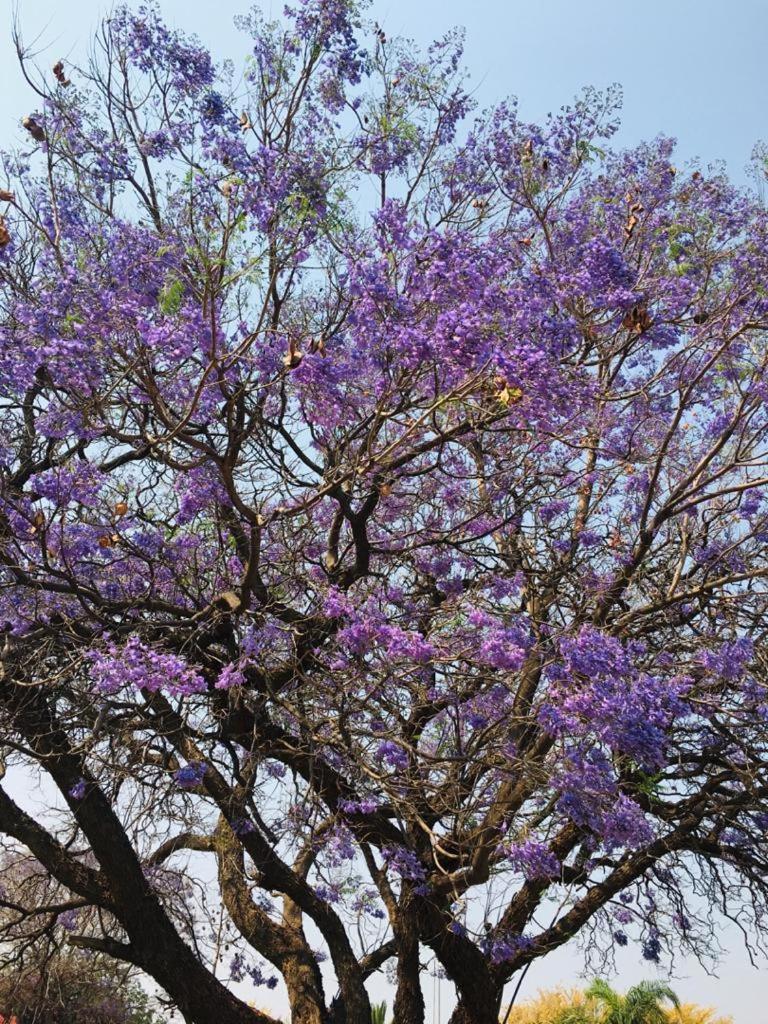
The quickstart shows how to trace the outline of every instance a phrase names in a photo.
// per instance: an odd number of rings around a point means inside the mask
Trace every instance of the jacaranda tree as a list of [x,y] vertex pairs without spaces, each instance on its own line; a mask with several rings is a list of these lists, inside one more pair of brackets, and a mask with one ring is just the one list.
[[[17,929],[30,914],[67,928],[71,942],[143,968],[194,1024],[269,1022],[228,989],[228,977],[285,985],[294,1022],[369,1024],[367,978],[389,965],[397,1024],[423,1022],[422,965],[432,958],[457,988],[452,1024],[495,1023],[505,984],[526,966],[579,934],[599,957],[630,941],[651,962],[677,949],[713,953],[715,915],[731,916],[758,946],[768,898],[768,600],[768,218],[757,200],[716,173],[675,167],[667,138],[621,154],[606,148],[616,126],[617,96],[588,93],[543,126],[522,123],[510,101],[473,118],[461,68],[461,37],[452,33],[423,53],[364,25],[352,0],[297,0],[279,24],[253,14],[240,22],[250,53],[243,70],[216,66],[199,43],[165,26],[156,8],[118,9],[99,30],[89,64],[36,69],[19,44],[33,98],[24,114],[22,152],[6,156],[2,225],[0,618],[3,634],[0,704],[8,774],[0,811],[9,856],[34,855],[59,886],[44,904],[6,904]],[[33,812],[10,794],[44,779],[50,813]]]

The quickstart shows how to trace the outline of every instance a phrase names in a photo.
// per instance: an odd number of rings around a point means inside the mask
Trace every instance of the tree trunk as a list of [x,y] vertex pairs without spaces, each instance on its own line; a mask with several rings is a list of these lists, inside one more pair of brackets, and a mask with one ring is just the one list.
[[322,982],[316,964],[304,963],[298,956],[285,959],[281,967],[281,972],[286,985],[291,1012],[291,1024],[329,1024],[322,994]]
[[[43,688],[31,686],[20,687],[0,672],[0,699],[11,713],[16,726],[65,797],[99,865],[101,871],[84,879],[88,888],[97,878],[103,902],[120,923],[128,938],[125,958],[145,970],[169,994],[185,1018],[197,1024],[275,1024],[272,1018],[248,1007],[223,985],[194,954],[174,926],[149,883],[127,835],[105,794],[87,773],[80,756],[73,751]],[[42,826],[22,813],[7,796],[0,802],[4,828],[27,846],[54,877],[66,885],[80,882],[74,872],[61,869],[66,865],[61,848]],[[72,796],[73,787],[85,778],[86,794],[79,799]]]
[[417,907],[417,919],[422,941],[432,949],[457,990],[459,1001],[448,1024],[498,1024],[498,1015],[503,989],[491,972],[489,963],[474,943],[464,935],[451,929],[452,918],[443,910],[425,900]]
[[501,991],[478,990],[475,997],[469,997],[465,996],[461,998],[449,1019],[449,1024],[498,1024],[501,1000]]
[[398,1024],[423,1024],[425,1017],[425,1009],[422,989],[419,953],[419,940],[416,922],[405,917],[397,919],[394,930],[394,934],[397,945],[397,985],[393,1013],[394,1021]]
[[371,1010],[370,1001],[364,986],[360,985],[356,971],[347,973],[337,967],[337,976],[342,996],[340,1003],[341,1020],[343,1020],[343,1024],[370,1024],[371,1016]]
[[249,945],[273,964],[281,974],[287,987],[293,1024],[327,1024],[322,978],[317,964],[301,928],[302,912],[292,901],[286,900],[289,907],[282,924],[272,919],[253,900],[245,872],[244,850],[222,815],[216,829],[214,847],[217,856],[219,884],[223,902],[235,926]]

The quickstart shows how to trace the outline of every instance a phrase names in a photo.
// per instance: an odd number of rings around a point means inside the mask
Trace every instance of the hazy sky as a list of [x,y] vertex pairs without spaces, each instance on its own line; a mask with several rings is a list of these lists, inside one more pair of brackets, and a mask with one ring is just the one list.
[[[567,103],[583,85],[605,86],[618,81],[623,87],[625,99],[620,144],[629,145],[662,133],[679,139],[678,164],[698,156],[704,164],[723,160],[734,180],[746,181],[745,171],[754,143],[768,136],[768,0],[446,0],[373,0],[372,14],[390,35],[405,35],[423,44],[456,24],[467,28],[466,59],[481,107],[512,93],[519,97],[522,116],[533,121]],[[9,34],[15,10],[27,41],[42,33],[40,44],[47,47],[44,63],[84,53],[92,27],[111,4],[95,0],[0,0],[0,66],[3,75],[0,91],[0,148],[8,148],[23,137],[18,121],[33,105],[15,68]],[[719,979],[710,977],[696,964],[681,962],[673,985],[683,999],[708,1003],[734,1016],[736,1024],[768,1024],[768,963],[759,972],[750,966],[735,930],[719,933],[720,943],[731,947],[721,964]],[[248,9],[248,0],[160,0],[168,21],[198,34],[217,56],[241,57],[245,49],[232,24],[233,16]],[[565,949],[531,968],[523,993],[533,994],[538,987],[576,983],[581,964],[577,949]],[[637,948],[622,951],[616,983],[622,987],[652,975],[651,966],[640,960]],[[277,16],[283,2],[264,2],[261,6]],[[248,997],[275,1006],[267,993],[252,993]],[[443,982],[442,1008],[445,1020],[449,986]]]

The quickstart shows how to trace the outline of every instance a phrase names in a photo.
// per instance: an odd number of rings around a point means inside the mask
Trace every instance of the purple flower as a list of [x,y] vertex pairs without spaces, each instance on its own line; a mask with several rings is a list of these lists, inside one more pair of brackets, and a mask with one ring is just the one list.
[[323,838],[323,851],[329,864],[334,867],[338,867],[342,862],[353,860],[356,855],[356,849],[352,834],[345,825],[337,825],[328,831]]
[[426,876],[426,869],[416,854],[402,846],[384,846],[382,850],[382,856],[386,865],[402,878],[422,882]]
[[96,691],[109,695],[131,686],[153,692],[163,689],[174,695],[187,696],[205,691],[207,687],[203,677],[178,656],[150,648],[139,637],[134,634],[122,648],[109,643],[105,650],[92,650],[87,654],[91,661],[91,677]]
[[87,790],[86,782],[81,778],[69,789],[69,796],[76,800],[81,800],[85,797]]
[[500,964],[510,961],[521,952],[531,947],[533,941],[530,936],[508,934],[482,943],[484,950],[493,964]]
[[179,788],[187,790],[191,790],[196,788],[202,784],[206,773],[206,766],[204,762],[192,761],[177,770],[174,774],[174,779]]
[[220,93],[214,90],[210,90],[204,97],[201,107],[201,115],[204,120],[213,124],[220,124],[224,121],[226,114],[226,106],[223,98]]
[[221,671],[215,684],[215,689],[226,690],[235,687],[242,687],[245,683],[245,679],[242,665],[240,662],[227,664]]
[[561,868],[557,859],[546,844],[529,839],[519,843],[513,843],[505,848],[506,857],[527,879],[532,880],[538,878],[555,878],[559,876]]
[[378,801],[374,798],[370,797],[355,801],[342,799],[338,803],[338,807],[341,812],[347,814],[358,814],[369,815],[377,812],[380,806]]
[[77,927],[80,911],[75,909],[62,912],[58,917],[58,922],[66,931],[71,932],[75,931]]
[[407,769],[409,762],[409,757],[407,751],[395,741],[391,740],[384,740],[378,745],[377,752],[377,756],[388,765],[393,768],[400,770]]
[[661,948],[661,944],[657,936],[651,936],[642,944],[642,957],[646,960],[658,963],[660,959]]
[[342,895],[339,886],[335,885],[318,884],[314,887],[314,891],[318,898],[328,903],[337,904],[341,901]]
[[583,627],[577,637],[567,637],[559,641],[563,662],[550,668],[552,687],[540,713],[543,724],[555,735],[593,736],[616,751],[629,756],[643,766],[654,768],[663,763],[667,731],[676,719],[686,714],[688,710],[683,698],[689,681],[679,676],[664,677],[647,674],[635,668],[634,659],[644,653],[635,645],[624,646],[619,640],[591,627]]

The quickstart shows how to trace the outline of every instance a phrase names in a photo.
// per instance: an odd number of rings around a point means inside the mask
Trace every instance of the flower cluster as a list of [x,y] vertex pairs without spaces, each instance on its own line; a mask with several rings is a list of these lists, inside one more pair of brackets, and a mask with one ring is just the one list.
[[426,876],[425,868],[418,856],[413,852],[402,846],[384,846],[382,850],[382,856],[387,867],[401,878],[413,881],[423,881]]
[[182,789],[193,790],[200,786],[204,779],[206,772],[206,765],[202,762],[193,761],[179,768],[174,774],[174,779],[178,787]]
[[[31,142],[19,157],[2,154],[0,388],[0,633],[12,668],[0,689],[0,727],[21,762],[53,776],[110,892],[116,876],[93,820],[109,811],[110,833],[146,867],[119,875],[155,892],[164,916],[146,952],[128,898],[108,903],[116,925],[164,987],[179,983],[168,962],[204,972],[170,999],[214,998],[222,931],[195,930],[194,961],[187,928],[212,909],[189,879],[198,857],[156,865],[148,851],[199,828],[242,853],[259,947],[309,970],[303,998],[322,988],[300,918],[309,915],[343,984],[356,984],[350,962],[400,926],[430,947],[459,987],[465,962],[478,992],[500,995],[508,976],[587,925],[602,952],[635,936],[651,962],[679,942],[697,952],[707,935],[685,895],[695,859],[697,890],[725,901],[734,920],[746,879],[756,918],[768,907],[765,739],[768,709],[761,643],[768,621],[762,578],[768,552],[765,438],[768,434],[768,210],[717,172],[676,168],[670,139],[610,153],[620,97],[590,90],[542,124],[527,124],[508,101],[461,128],[473,104],[461,67],[462,34],[450,33],[423,52],[363,23],[364,0],[291,0],[281,21],[254,13],[238,21],[251,50],[241,76],[163,20],[155,3],[118,8],[104,24],[84,88],[59,67],[24,128]],[[231,980],[274,981],[237,952]],[[292,1009],[294,1017],[341,1017],[319,1004]],[[74,832],[55,815],[51,828],[65,853]]]
[[178,656],[154,649],[145,644],[134,634],[122,647],[110,642],[103,648],[95,649],[88,652],[91,667],[89,673],[92,686],[96,692],[109,696],[129,687],[151,691],[165,690],[172,695],[186,696],[206,691],[206,684],[201,675]]

